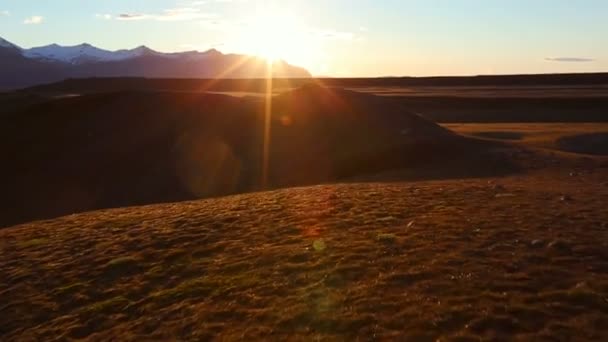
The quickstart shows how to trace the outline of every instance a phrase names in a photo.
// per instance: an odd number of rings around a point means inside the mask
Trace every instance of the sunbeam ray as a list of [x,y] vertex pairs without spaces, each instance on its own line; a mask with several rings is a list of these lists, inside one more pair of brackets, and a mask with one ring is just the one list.
[[264,117],[264,133],[263,150],[262,173],[261,187],[264,189],[268,187],[270,153],[271,135],[272,113],[272,107],[273,89],[272,85],[273,79],[273,63],[269,59],[266,64],[266,87],[265,94]]

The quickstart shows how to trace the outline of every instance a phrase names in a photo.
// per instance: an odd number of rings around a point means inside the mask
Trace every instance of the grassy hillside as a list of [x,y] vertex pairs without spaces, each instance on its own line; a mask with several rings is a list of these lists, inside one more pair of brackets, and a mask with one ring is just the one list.
[[0,231],[0,291],[4,300],[0,311],[0,338],[5,341],[82,339],[104,340],[120,336],[120,340],[164,339],[233,341],[246,339],[301,340],[407,339],[416,340],[519,340],[542,339],[603,340],[608,338],[608,264],[606,227],[608,190],[605,170],[571,165],[578,173],[572,177],[562,168],[495,180],[479,179],[409,183],[377,183],[326,185],[232,196],[219,199],[91,212],[18,226]]

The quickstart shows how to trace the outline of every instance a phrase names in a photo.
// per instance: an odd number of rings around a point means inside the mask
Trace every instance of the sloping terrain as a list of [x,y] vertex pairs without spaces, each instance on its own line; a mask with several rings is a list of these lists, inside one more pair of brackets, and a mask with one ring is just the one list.
[[[39,218],[47,218],[95,209],[201,198],[270,188],[331,182],[389,169],[404,167],[414,168],[425,163],[454,159],[468,160],[499,146],[498,142],[480,142],[458,136],[435,124],[407,111],[398,103],[385,98],[343,90],[310,85],[273,97],[268,160],[268,179],[262,181],[265,108],[264,100],[202,93],[168,92],[115,92],[54,99],[19,108],[1,116],[0,152],[4,159],[0,177],[8,181],[0,196],[2,211],[0,224],[4,226]],[[505,173],[513,170],[509,162],[497,160],[495,165]]]
[[288,189],[191,202],[89,212],[0,230],[0,339],[5,341],[87,339],[94,341],[119,338],[124,341],[180,339],[185,340],[376,340],[394,339],[420,341],[451,340],[606,340],[608,336],[608,207],[608,176],[603,168],[572,166],[579,173],[568,176],[569,167],[491,181],[478,179],[408,183],[340,184]]

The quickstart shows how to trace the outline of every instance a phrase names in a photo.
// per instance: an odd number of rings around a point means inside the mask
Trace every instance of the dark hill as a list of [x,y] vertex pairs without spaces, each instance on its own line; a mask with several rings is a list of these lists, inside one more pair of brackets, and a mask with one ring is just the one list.
[[[4,156],[1,178],[9,181],[2,191],[2,225],[102,208],[193,199],[262,189],[265,102],[261,99],[232,97],[223,95],[168,92],[116,92],[57,99],[35,104],[1,117],[0,153]],[[394,168],[410,167],[450,159],[462,160],[462,155],[487,148],[456,135],[437,125],[403,109],[400,104],[389,99],[337,89],[329,89],[312,85],[277,96],[273,99],[267,187],[271,188],[336,181]],[[476,166],[467,175],[478,176]]]

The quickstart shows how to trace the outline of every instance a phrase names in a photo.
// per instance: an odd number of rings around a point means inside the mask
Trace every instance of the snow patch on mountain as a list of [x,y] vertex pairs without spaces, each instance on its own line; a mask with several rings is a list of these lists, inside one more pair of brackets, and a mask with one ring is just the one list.
[[153,50],[145,46],[140,46],[133,49],[124,49],[115,51],[111,51],[98,48],[89,44],[84,43],[76,46],[62,46],[54,44],[23,50],[23,55],[28,58],[57,61],[73,64],[79,64],[95,62],[103,62],[120,61],[143,56],[157,56],[167,58],[194,58],[207,57],[221,55],[217,50],[212,50],[205,52],[192,51],[171,53],[164,53]]
[[71,64],[81,64],[103,62],[121,61],[146,56],[156,56],[171,59],[197,60],[202,58],[221,57],[222,53],[214,49],[209,50],[205,52],[192,51],[165,53],[153,50],[143,45],[133,49],[124,49],[113,51],[102,49],[86,43],[72,46],[64,46],[56,44],[52,44],[28,49],[24,49],[0,37],[0,48],[9,48],[17,50],[26,58],[34,59],[53,62],[59,62]]
[[84,43],[76,46],[62,46],[55,44],[24,50],[24,57],[58,61],[74,64],[78,64],[90,62],[98,62],[119,61],[140,56],[146,53],[156,53],[145,47],[141,47],[131,50],[127,50],[111,51],[98,48],[88,44]]

